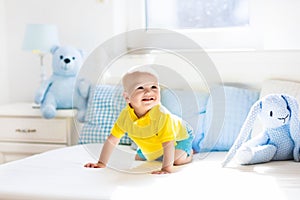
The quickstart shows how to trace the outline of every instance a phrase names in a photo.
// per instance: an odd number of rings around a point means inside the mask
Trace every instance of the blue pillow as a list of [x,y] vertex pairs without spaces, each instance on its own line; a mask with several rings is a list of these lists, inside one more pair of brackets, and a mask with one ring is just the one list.
[[[107,138],[110,135],[111,129],[123,108],[127,105],[122,95],[123,92],[122,87],[118,86],[108,85],[96,85],[92,90],[91,94],[89,98],[88,107],[85,122],[81,130],[79,138],[79,144],[96,143],[103,143]],[[130,139],[126,134],[120,139],[120,144],[132,144]]]
[[[215,117],[218,119],[218,116],[213,116],[213,105],[211,95],[208,100],[205,119],[204,118],[203,132],[197,134],[194,140],[193,146],[196,152],[221,151],[228,151],[234,142],[245,120],[252,105],[258,100],[259,96],[259,92],[253,90],[230,86],[223,86],[224,91],[225,95],[225,109],[223,125],[219,133],[209,133],[212,135],[208,135],[211,124],[212,118]],[[214,112],[218,115],[222,115],[216,112]]]
[[208,92],[199,91],[177,90],[177,89],[172,90],[167,88],[163,88],[161,91],[161,103],[167,108],[174,114],[180,117],[184,117],[184,114],[201,113],[205,112],[206,108],[207,100],[209,96]]
[[203,132],[203,123],[206,110],[206,106],[209,95],[207,92],[200,91],[178,90],[176,89],[172,90],[164,87],[161,91],[161,102],[171,113],[176,115],[184,120],[190,124],[193,129],[195,134],[199,132]]

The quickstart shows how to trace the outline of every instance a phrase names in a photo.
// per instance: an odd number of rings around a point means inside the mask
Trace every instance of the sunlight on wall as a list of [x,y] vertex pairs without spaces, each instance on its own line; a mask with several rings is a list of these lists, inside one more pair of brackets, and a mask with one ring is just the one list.
[[7,56],[6,47],[6,34],[5,29],[6,25],[5,20],[5,13],[4,0],[0,0],[0,94],[1,92],[0,100],[0,104],[5,103],[7,103],[8,99],[9,92],[8,88],[7,69],[7,61],[6,54]]

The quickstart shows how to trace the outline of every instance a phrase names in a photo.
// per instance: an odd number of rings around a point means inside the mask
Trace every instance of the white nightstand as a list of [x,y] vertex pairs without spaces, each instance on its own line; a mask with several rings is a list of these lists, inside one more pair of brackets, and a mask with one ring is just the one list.
[[76,114],[76,110],[57,110],[57,116],[53,119],[45,119],[41,117],[40,108],[33,108],[31,103],[14,103],[16,104],[0,105],[0,164],[10,161],[26,157],[35,154],[50,150],[67,146],[77,143],[78,133],[80,126],[75,123],[74,117]]

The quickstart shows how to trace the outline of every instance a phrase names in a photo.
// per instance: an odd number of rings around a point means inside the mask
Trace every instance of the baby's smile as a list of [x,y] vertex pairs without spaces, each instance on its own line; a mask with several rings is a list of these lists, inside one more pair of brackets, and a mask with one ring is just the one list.
[[141,100],[143,101],[154,101],[156,99],[153,97],[146,97]]

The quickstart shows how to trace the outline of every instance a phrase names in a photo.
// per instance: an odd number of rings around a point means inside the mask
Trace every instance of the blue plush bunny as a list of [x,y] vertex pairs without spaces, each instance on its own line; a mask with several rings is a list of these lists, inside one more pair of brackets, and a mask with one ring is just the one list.
[[[291,96],[283,94],[270,94],[259,100],[252,106],[248,115],[242,127],[239,135],[226,156],[222,164],[225,167],[234,157],[237,162],[238,163],[243,165],[267,162],[273,160],[288,160],[293,159],[299,163],[300,137],[300,132],[299,111],[298,104],[295,98]],[[259,135],[250,139],[251,131],[257,116],[259,116],[264,128],[263,132]]]
[[77,76],[80,69],[84,61],[84,56],[82,51],[70,46],[56,46],[51,49],[51,53],[53,54],[52,61],[52,66],[53,72],[50,78],[41,84],[40,88],[37,91],[35,97],[35,102],[41,105],[41,111],[43,117],[48,119],[52,118],[56,116],[56,109],[64,109],[77,108],[78,112],[77,114],[77,118],[80,122],[84,121],[90,87],[89,82],[83,79],[77,80]]

